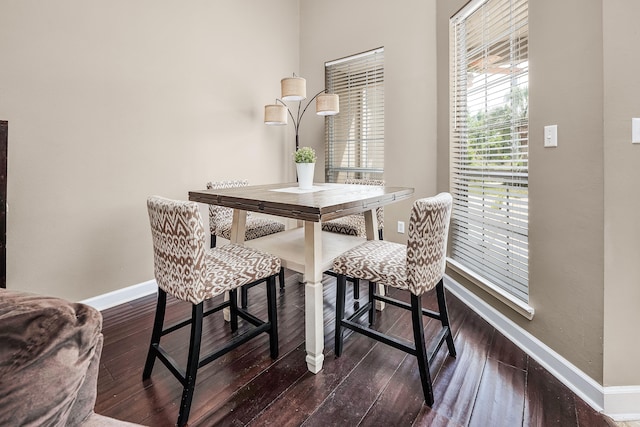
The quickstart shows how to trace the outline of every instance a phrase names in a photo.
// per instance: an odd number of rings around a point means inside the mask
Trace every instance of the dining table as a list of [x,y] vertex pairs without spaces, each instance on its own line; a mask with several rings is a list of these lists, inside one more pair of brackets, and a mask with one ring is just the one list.
[[[323,286],[322,281],[323,273],[331,269],[334,259],[342,253],[368,240],[378,239],[376,208],[413,197],[414,188],[402,187],[325,183],[314,183],[310,189],[300,189],[297,182],[220,189],[210,189],[189,191],[189,200],[201,203],[233,208],[233,219],[230,242],[259,249],[280,257],[283,267],[301,273],[305,289],[305,343],[307,368],[313,373],[317,373],[322,369],[324,358]],[[297,220],[295,226],[289,227],[284,231],[244,242],[247,211]],[[367,238],[322,231],[321,223],[348,215],[364,213]]]

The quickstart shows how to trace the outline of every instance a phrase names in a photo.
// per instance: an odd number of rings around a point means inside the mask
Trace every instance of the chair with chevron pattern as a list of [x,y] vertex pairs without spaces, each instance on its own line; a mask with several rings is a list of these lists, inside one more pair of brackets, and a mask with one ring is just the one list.
[[[326,221],[322,223],[322,230],[337,233],[362,237],[366,237],[366,231],[364,214],[360,213],[342,217],[332,220]],[[386,181],[379,179],[349,178],[345,180],[345,184],[367,185],[376,186],[384,186]],[[376,216],[378,224],[378,229],[379,239],[383,241],[384,215],[384,208],[379,206],[376,210]]]
[[[228,240],[230,239],[233,217],[233,209],[226,207],[215,205],[209,205],[209,221],[211,237],[211,248],[216,247],[217,236]],[[285,230],[285,224],[272,219],[257,215],[251,212],[247,212],[245,231],[245,241],[250,240],[280,232]],[[207,189],[220,189],[244,187],[248,186],[248,180],[230,180],[226,181],[213,181],[207,183]]]
[[[226,207],[215,205],[209,205],[209,222],[211,237],[210,244],[211,248],[216,247],[217,237],[220,237],[229,240],[230,238],[233,219],[233,209]],[[257,215],[251,212],[247,212],[245,230],[245,241],[281,232],[285,230],[285,224],[272,219]],[[220,189],[244,187],[249,185],[247,180],[229,180],[225,181],[212,181],[207,183],[207,189]],[[246,308],[248,303],[248,289],[260,282],[247,286],[241,287],[241,304],[242,308]],[[279,280],[280,289],[284,290],[285,284],[284,269],[280,269]]]
[[[269,335],[270,357],[275,360],[278,356],[278,338],[275,284],[275,279],[281,268],[281,259],[254,249],[230,243],[219,248],[206,248],[206,235],[198,205],[194,202],[178,201],[152,196],[147,201],[154,251],[154,272],[158,288],[157,306],[151,340],[143,372],[143,381],[150,377],[156,358],[160,360],[181,383],[183,389],[177,424],[182,427],[187,424],[196,382],[197,370],[264,332]],[[203,318],[226,308],[230,308],[230,329],[227,342],[204,357],[200,357]],[[268,320],[263,321],[237,305],[237,288],[261,281],[266,281]],[[161,337],[189,325],[191,330],[186,369],[180,368],[168,350],[160,345]],[[164,322],[167,294],[192,305],[191,318],[165,328]],[[238,330],[238,316],[249,324],[241,334]],[[214,298],[216,305],[204,311],[203,303]],[[230,298],[224,302],[222,296],[226,291]]]
[[[447,238],[453,200],[449,193],[441,193],[433,197],[416,200],[413,205],[410,219],[407,245],[378,240],[368,241],[346,252],[334,260],[333,270],[337,275],[337,285],[335,343],[335,354],[338,358],[343,351],[344,330],[349,329],[416,356],[420,375],[425,402],[431,407],[434,401],[433,390],[429,367],[442,344],[446,341],[450,357],[455,357],[456,353],[448,316],[443,280],[445,270]],[[399,307],[410,311],[413,329],[413,342],[379,332],[375,328],[375,300],[388,303],[387,311]],[[369,302],[345,318],[345,292],[347,276],[369,281]],[[387,296],[375,295],[376,283],[410,292],[410,304]],[[439,320],[442,325],[427,347],[423,327],[423,315]],[[439,312],[422,308],[422,295],[432,296],[434,287]],[[368,312],[368,326],[360,319]]]
[[[364,214],[354,214],[323,222],[321,226],[323,231],[355,236],[362,237],[366,237],[366,228]],[[358,178],[347,178],[344,184],[384,186],[386,181],[380,179]],[[376,210],[376,217],[378,225],[378,238],[383,241],[384,215],[384,208],[379,206]],[[359,287],[360,289],[358,278],[348,278],[349,281],[353,282],[353,296],[355,300],[360,299]],[[335,272],[329,270],[324,272],[332,276],[336,276]]]

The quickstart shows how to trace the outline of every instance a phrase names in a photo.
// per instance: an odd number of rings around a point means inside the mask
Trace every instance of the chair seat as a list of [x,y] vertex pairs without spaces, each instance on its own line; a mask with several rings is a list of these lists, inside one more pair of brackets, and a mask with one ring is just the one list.
[[356,236],[366,236],[366,232],[364,216],[361,214],[354,214],[328,221],[322,223],[322,230],[324,231]]
[[[210,231],[212,238],[211,243],[211,247],[215,247],[215,236],[220,237],[230,240],[233,218],[233,209],[226,207],[214,205],[209,205],[209,219]],[[251,240],[286,230],[285,225],[281,222],[248,212],[247,211],[245,229],[245,240]],[[234,180],[230,181],[216,181],[207,183],[207,189],[224,189],[245,187],[249,185],[247,180]]]
[[203,295],[204,299],[211,298],[233,289],[279,273],[281,265],[279,258],[247,247],[234,244],[229,244],[221,247],[210,249],[205,253],[206,272],[208,280],[205,285],[204,291],[207,295]]
[[371,240],[345,252],[334,260],[333,269],[335,273],[366,280],[391,286],[405,290],[409,289],[406,279],[406,256],[407,250],[405,245],[386,241],[375,240]]
[[[280,232],[285,230],[285,225],[280,222],[247,213],[245,240],[251,240]],[[232,224],[232,218],[225,218],[216,224],[217,229],[215,233],[220,237],[230,240]]]
[[[366,237],[366,227],[365,218],[363,213],[349,215],[332,220],[326,221],[322,223],[322,230],[324,231],[361,237]],[[345,184],[377,186],[385,186],[384,180],[379,179],[359,178],[349,178],[345,180]],[[384,227],[384,213],[383,208],[376,208],[376,217],[378,225],[380,240],[382,240],[382,231]]]

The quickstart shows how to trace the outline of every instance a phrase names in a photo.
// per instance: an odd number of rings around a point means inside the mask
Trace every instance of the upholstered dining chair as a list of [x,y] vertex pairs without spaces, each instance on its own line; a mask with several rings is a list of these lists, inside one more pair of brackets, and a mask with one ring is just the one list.
[[[323,231],[325,231],[361,237],[366,237],[366,231],[365,218],[363,213],[358,213],[323,222],[321,226]],[[367,185],[376,186],[385,186],[385,181],[380,179],[358,178],[346,178],[345,184]],[[376,215],[378,226],[379,239],[383,241],[384,215],[383,206],[376,208]],[[360,299],[360,286],[358,278],[348,278],[353,284],[353,296],[355,300]],[[333,276],[337,276],[331,269],[324,273]]]
[[[216,247],[216,237],[220,237],[230,240],[233,216],[233,209],[221,206],[213,205],[209,205],[209,221],[211,236],[211,247]],[[245,240],[250,240],[280,232],[285,230],[285,225],[281,222],[257,215],[251,212],[247,212],[246,225]],[[215,181],[207,183],[207,189],[220,189],[244,187],[248,186],[248,180],[231,180],[227,181]]]
[[[342,217],[332,220],[326,221],[322,223],[322,230],[337,233],[362,237],[366,237],[366,230],[364,214],[362,213]],[[345,184],[369,185],[374,186],[384,186],[386,181],[379,179],[371,179],[349,178],[345,180]],[[379,240],[383,240],[384,216],[384,210],[381,206],[376,209],[376,214],[378,225]]]
[[[274,359],[278,357],[278,337],[275,286],[275,278],[281,268],[280,259],[257,250],[231,243],[219,248],[206,248],[206,235],[198,206],[195,202],[177,201],[153,196],[148,198],[147,205],[152,235],[154,255],[154,273],[159,288],[155,318],[150,344],[143,372],[143,381],[150,377],[156,358],[162,362],[183,386],[183,390],[177,424],[182,427],[187,423],[196,382],[196,376],[198,369],[262,333],[269,334],[270,357]],[[227,307],[230,309],[230,327],[233,334],[227,342],[204,357],[200,357],[203,318]],[[237,288],[258,281],[266,281],[268,321],[259,319],[237,305]],[[186,326],[191,328],[186,370],[180,368],[167,350],[160,345],[161,337]],[[164,323],[167,294],[192,305],[191,318],[165,328]],[[225,293],[229,291],[230,299],[204,311],[203,302]],[[253,326],[238,335],[238,316]]]
[[[216,205],[209,205],[209,222],[211,237],[211,248],[216,247],[217,236],[228,240],[230,239],[233,217],[233,209]],[[285,230],[285,225],[278,221],[256,215],[251,212],[247,212],[245,232],[245,241],[277,233]],[[213,181],[207,183],[207,189],[218,189],[235,188],[248,186],[248,180],[229,180],[225,181]],[[249,286],[245,286],[241,288],[241,304],[242,308],[246,308],[248,303],[248,289],[261,282],[257,282]],[[279,272],[279,280],[280,290],[284,289],[285,284],[284,273],[284,268]]]
[[[407,245],[383,241],[368,241],[346,252],[334,260],[333,268],[337,275],[336,323],[335,332],[335,354],[338,358],[343,351],[344,328],[360,333],[417,357],[425,402],[430,406],[434,403],[433,388],[428,367],[442,345],[446,341],[450,357],[455,357],[456,353],[448,316],[443,281],[446,259],[447,236],[453,200],[449,193],[441,193],[433,197],[416,200],[413,205],[410,219]],[[413,328],[413,342],[381,333],[374,329],[375,315],[375,300],[387,302],[391,306],[410,310]],[[345,318],[345,298],[346,276],[355,277],[369,281],[369,302]],[[410,292],[411,304],[385,296],[375,295],[376,282]],[[439,331],[431,340],[430,345],[426,346],[423,328],[423,315],[439,320],[441,324]],[[434,288],[439,312],[422,308],[422,296]],[[359,320],[368,311],[368,327]]]

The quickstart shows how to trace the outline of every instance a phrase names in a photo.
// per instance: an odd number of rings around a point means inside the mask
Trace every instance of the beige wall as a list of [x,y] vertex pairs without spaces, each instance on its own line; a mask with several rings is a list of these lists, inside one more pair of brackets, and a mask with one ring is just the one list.
[[638,68],[640,64],[640,31],[636,21],[640,13],[640,2],[633,0],[603,0],[604,60],[604,185],[605,262],[604,269],[605,284],[604,361],[604,385],[640,385],[640,341],[637,336],[640,323],[640,225],[639,221],[640,201],[638,186],[640,182],[640,144],[631,144],[631,117],[640,117]]
[[[386,184],[415,187],[415,197],[425,197],[436,193],[436,80],[435,55],[435,1],[414,0],[402,2],[402,7],[396,2],[377,0],[301,0],[301,75],[307,78],[308,90],[313,88],[315,93],[324,87],[324,62],[344,57],[383,46],[385,50],[385,177]],[[316,179],[324,179],[324,143],[323,122],[319,117],[305,117],[301,130],[301,144],[314,146],[321,155],[318,163],[323,166],[316,169]],[[406,234],[398,234],[396,225],[399,219],[408,223],[411,200],[385,207],[385,239],[400,242],[406,242]]]
[[279,79],[299,66],[299,9],[297,0],[246,1],[231,0],[178,2],[157,0],[92,2],[67,0],[53,2],[0,0],[0,118],[9,120],[8,227],[8,287],[80,300],[153,279],[151,243],[145,200],[151,193],[186,200],[188,190],[202,188],[211,179],[247,178],[253,183],[280,182],[293,176],[291,162],[287,161],[290,128],[265,127],[262,123],[263,106],[279,95]]
[[[569,0],[560,2],[553,0],[529,1],[530,55],[530,157],[529,174],[530,214],[529,221],[530,303],[535,309],[535,317],[530,322],[457,276],[457,279],[475,291],[496,308],[597,381],[602,382],[604,249],[603,162],[602,14],[600,1]],[[440,0],[438,4],[438,99],[439,187],[444,190],[448,185],[448,171],[444,167],[448,162],[448,19],[467,2]],[[558,148],[543,148],[543,126],[558,124]]]

